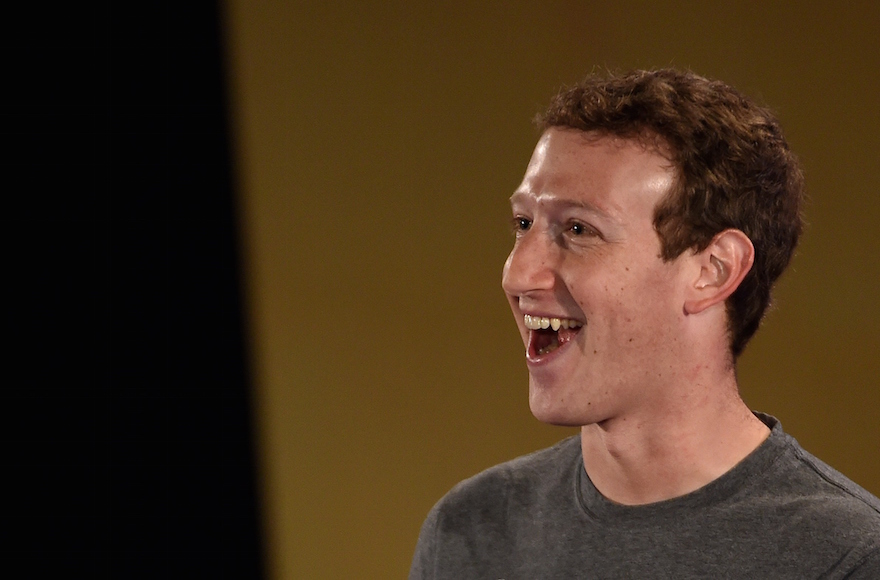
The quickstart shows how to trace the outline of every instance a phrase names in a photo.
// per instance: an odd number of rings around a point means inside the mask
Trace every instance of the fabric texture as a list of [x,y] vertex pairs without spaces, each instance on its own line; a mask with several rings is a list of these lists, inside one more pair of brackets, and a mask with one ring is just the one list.
[[409,575],[409,579],[457,579],[522,580],[578,578],[667,578],[880,579],[880,500],[804,450],[772,416],[758,415],[771,429],[771,435],[751,454],[720,478],[685,496],[643,506],[625,506],[610,502],[597,491],[584,470],[579,437],[571,437],[552,447],[491,468],[457,485],[433,507],[422,527]]

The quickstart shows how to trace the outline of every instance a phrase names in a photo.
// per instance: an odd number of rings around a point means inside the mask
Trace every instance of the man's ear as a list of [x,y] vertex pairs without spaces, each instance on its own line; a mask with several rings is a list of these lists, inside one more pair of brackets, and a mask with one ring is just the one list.
[[684,307],[686,314],[697,314],[718,303],[722,303],[735,291],[753,265],[755,251],[751,241],[742,231],[735,229],[728,229],[717,234],[706,249],[693,256],[699,271],[688,292]]

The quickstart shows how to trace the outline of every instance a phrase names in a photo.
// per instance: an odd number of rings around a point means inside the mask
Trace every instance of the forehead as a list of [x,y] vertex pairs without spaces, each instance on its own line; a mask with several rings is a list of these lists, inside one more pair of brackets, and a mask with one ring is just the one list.
[[657,202],[663,197],[672,185],[674,174],[672,163],[655,147],[649,147],[641,141],[563,128],[550,128],[542,135],[533,153],[522,182],[511,198],[512,204],[529,203],[550,206],[579,206],[616,219],[647,212],[652,215]]

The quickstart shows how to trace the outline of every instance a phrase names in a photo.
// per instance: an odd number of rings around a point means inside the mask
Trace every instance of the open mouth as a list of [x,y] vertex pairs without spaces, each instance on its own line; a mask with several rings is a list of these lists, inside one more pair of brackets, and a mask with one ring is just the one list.
[[541,356],[551,353],[574,338],[583,326],[584,322],[573,319],[540,317],[526,314],[524,318],[524,325],[530,330],[529,345],[529,352],[536,356]]

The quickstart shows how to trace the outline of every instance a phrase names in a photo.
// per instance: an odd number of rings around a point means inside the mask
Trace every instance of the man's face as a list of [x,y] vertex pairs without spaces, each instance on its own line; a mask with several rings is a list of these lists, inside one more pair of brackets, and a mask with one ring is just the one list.
[[669,160],[633,141],[552,127],[540,138],[522,181],[511,200],[516,241],[503,269],[503,285],[526,348],[526,358],[530,379],[530,407],[537,419],[554,424],[587,425],[645,410],[662,400],[662,385],[678,376],[676,346],[683,331],[685,272],[681,259],[665,262],[660,258],[661,244],[653,225],[654,207],[671,187],[674,176]]

